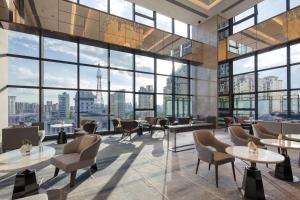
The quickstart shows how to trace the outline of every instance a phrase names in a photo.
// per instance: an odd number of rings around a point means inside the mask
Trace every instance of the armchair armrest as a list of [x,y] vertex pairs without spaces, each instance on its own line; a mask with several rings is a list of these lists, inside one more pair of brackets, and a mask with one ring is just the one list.
[[199,156],[200,160],[204,160],[203,161],[211,163],[213,160],[213,152],[215,152],[211,149],[201,144],[196,144],[196,149],[198,154],[198,158]]
[[219,152],[226,153],[225,150],[226,148],[230,146],[231,145],[229,145],[218,140],[216,140],[214,145],[217,151]]
[[95,158],[98,152],[101,141],[101,139],[99,139],[99,140],[90,146],[87,147],[83,149],[80,153],[80,161],[85,160],[91,159]]

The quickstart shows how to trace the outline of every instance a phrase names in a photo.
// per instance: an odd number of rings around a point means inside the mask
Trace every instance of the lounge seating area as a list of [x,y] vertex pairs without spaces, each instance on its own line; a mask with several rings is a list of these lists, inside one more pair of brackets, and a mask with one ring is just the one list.
[[0,200],[20,199],[29,200],[199,200],[300,200],[300,78],[300,30],[300,0],[262,0],[256,1],[232,0],[6,0],[0,0]]

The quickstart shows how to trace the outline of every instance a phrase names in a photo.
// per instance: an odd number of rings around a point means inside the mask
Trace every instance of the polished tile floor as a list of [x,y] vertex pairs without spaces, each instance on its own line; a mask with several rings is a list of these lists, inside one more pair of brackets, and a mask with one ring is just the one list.
[[[88,169],[79,170],[77,174],[77,183],[73,188],[69,188],[69,175],[61,172],[57,178],[51,180],[55,168],[46,162],[37,167],[37,174],[38,180],[41,184],[42,192],[48,191],[50,199],[58,199],[111,200],[139,200],[143,199],[160,200],[176,200],[183,199],[187,200],[198,199],[203,199],[207,200],[216,199],[226,199],[231,200],[242,199],[242,195],[238,189],[242,185],[243,169],[248,163],[241,161],[237,159],[235,163],[237,178],[237,182],[234,182],[230,164],[224,165],[219,168],[219,188],[215,188],[215,175],[213,166],[209,172],[207,163],[201,163],[199,170],[198,175],[195,174],[196,158],[195,150],[174,153],[167,151],[167,143],[166,138],[162,132],[157,132],[151,137],[146,133],[141,137],[135,136],[131,142],[127,140],[120,140],[120,135],[110,136],[104,136],[98,156],[97,162],[99,170],[92,175]],[[275,165],[269,165],[269,169],[264,165],[259,164],[258,167],[262,172],[264,186],[267,199],[281,200],[285,199],[289,200],[300,199],[300,183],[294,184],[281,181],[273,177],[269,172],[274,170]],[[0,174],[0,199],[10,199],[12,193],[14,177],[6,174]],[[294,175],[300,176],[300,169],[297,164],[299,152],[295,151],[288,151],[291,159]],[[193,141],[191,132],[179,134],[178,141],[183,144],[192,143]],[[216,131],[216,136],[224,142],[230,143],[228,133],[225,133],[223,128]],[[55,147],[58,155],[62,150],[62,145],[55,144],[55,141],[49,141],[44,144]],[[276,149],[269,148],[275,152]]]

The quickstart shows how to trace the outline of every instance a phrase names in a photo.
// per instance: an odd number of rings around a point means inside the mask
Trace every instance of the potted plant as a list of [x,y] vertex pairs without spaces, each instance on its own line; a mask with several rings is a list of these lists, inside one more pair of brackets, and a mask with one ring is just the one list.
[[29,155],[31,150],[32,150],[32,144],[30,140],[25,139],[25,140],[22,141],[22,145],[20,149],[21,153],[26,154],[24,155]]

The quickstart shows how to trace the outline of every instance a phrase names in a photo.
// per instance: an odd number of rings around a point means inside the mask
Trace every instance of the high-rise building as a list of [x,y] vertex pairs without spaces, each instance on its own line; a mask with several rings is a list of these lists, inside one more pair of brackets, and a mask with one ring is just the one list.
[[[116,93],[111,93],[110,98],[110,107],[111,115],[116,117],[125,118],[125,110],[126,106],[125,97],[125,93],[123,92],[114,92]],[[126,90],[121,90],[124,91]]]
[[58,95],[58,107],[59,117],[64,118],[69,118],[70,116],[70,97],[68,93],[64,92],[63,93]]
[[16,96],[8,96],[8,114],[11,115],[15,115],[16,113]]

